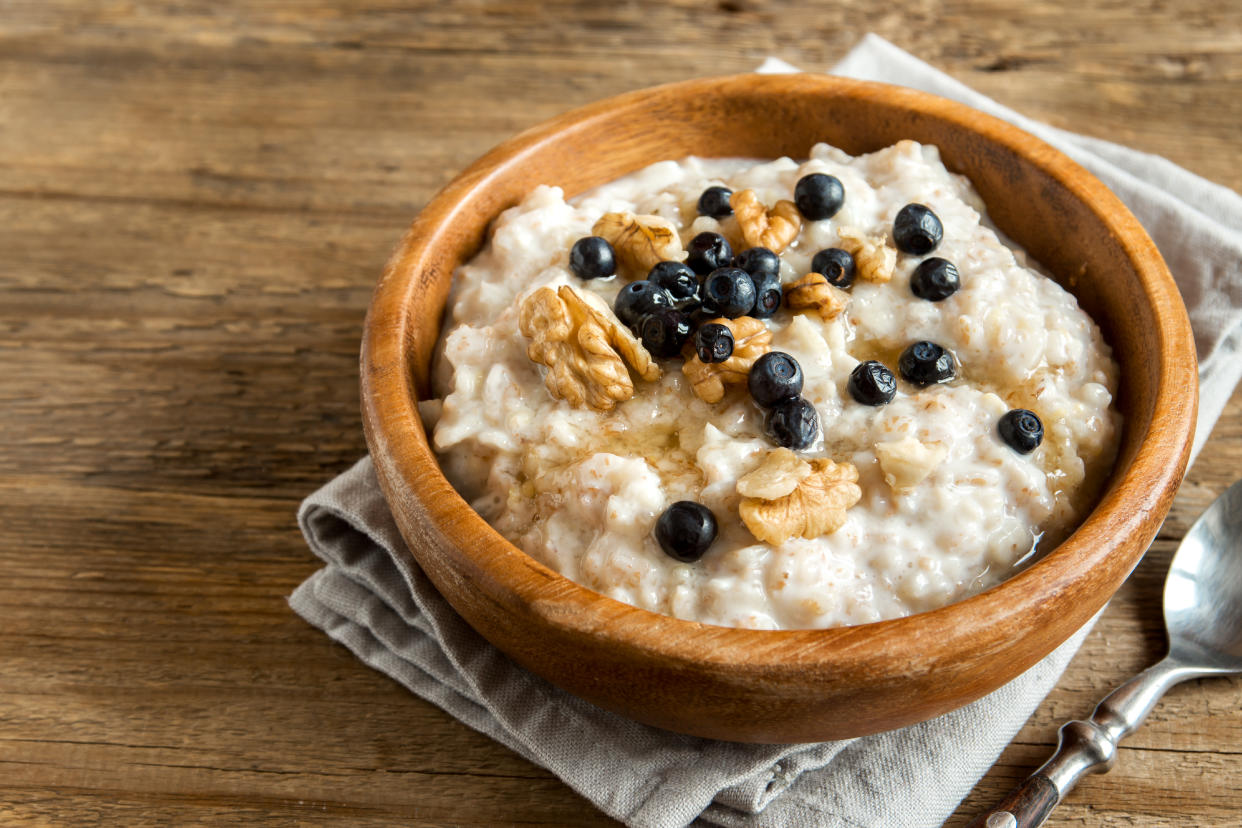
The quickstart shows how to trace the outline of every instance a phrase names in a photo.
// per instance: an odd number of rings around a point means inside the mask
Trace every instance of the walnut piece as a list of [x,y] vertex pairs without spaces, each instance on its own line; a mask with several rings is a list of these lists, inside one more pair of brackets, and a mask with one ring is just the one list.
[[644,278],[655,264],[661,261],[681,261],[685,253],[677,229],[671,222],[657,215],[637,215],[627,212],[605,213],[593,226],[593,234],[604,238],[614,247],[620,274],[631,279]]
[[789,448],[777,448],[766,455],[760,465],[737,481],[736,491],[744,497],[766,500],[773,500],[786,496],[795,490],[800,482],[812,473],[811,464],[798,456]]
[[801,230],[802,217],[793,201],[780,200],[769,210],[750,188],[733,193],[730,202],[747,246],[763,246],[778,254],[784,251],[796,238]]
[[849,301],[849,293],[830,284],[823,274],[816,272],[810,272],[800,279],[784,286],[785,304],[792,310],[815,310],[825,322],[841,314]]
[[894,491],[912,488],[922,481],[947,455],[947,448],[937,444],[925,444],[913,437],[907,437],[900,440],[879,443],[875,445],[875,451],[887,483]]
[[612,410],[616,403],[632,398],[635,390],[626,363],[644,380],[653,381],[660,377],[660,368],[639,341],[615,317],[602,301],[593,301],[569,285],[561,285],[559,289],[548,286],[541,287],[523,299],[519,311],[519,329],[530,341],[526,350],[530,359],[547,367],[545,385],[554,398],[565,400],[575,407],[587,406],[600,411]]
[[854,228],[844,227],[838,229],[841,247],[852,255],[855,259],[857,279],[881,283],[890,281],[893,277],[897,259],[897,250],[887,245],[885,239],[880,236],[869,236]]
[[690,380],[693,390],[704,402],[715,403],[723,399],[726,385],[746,384],[751,366],[761,356],[770,350],[771,333],[762,320],[743,316],[735,319],[719,318],[708,321],[728,327],[734,338],[734,350],[729,358],[719,363],[705,363],[695,354],[692,343],[687,343],[684,350],[683,374]]
[[809,461],[810,473],[800,481],[790,493],[774,499],[744,497],[739,506],[739,514],[744,524],[757,540],[778,546],[794,536],[810,539],[834,532],[844,524],[847,510],[861,499],[857,468],[851,463],[837,463],[825,457]]

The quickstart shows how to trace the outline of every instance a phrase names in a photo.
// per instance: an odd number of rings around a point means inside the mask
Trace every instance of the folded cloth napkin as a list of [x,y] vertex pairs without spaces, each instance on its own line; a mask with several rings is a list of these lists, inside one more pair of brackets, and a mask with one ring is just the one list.
[[[727,826],[931,826],[941,824],[990,765],[1055,683],[1088,631],[1084,629],[1025,674],[974,704],[916,726],[853,740],[809,745],[748,745],[693,738],[647,727],[591,706],[517,667],[464,623],[432,587],[409,554],[382,497],[368,457],[304,501],[298,519],[311,549],[326,563],[289,598],[292,609],[373,666],[469,725],[549,770],[606,813],[632,826],[682,826],[696,821]],[[868,35],[835,69],[836,74],[903,84],[961,101],[1015,123],[1062,149],[1112,187],[1151,232],[1175,275],[1189,307],[1201,360],[1202,397],[1195,450],[1202,445],[1242,372],[1237,353],[1242,343],[1242,198],[1161,159],[1032,122],[982,96],[881,39]],[[764,71],[793,71],[789,66],[769,61]]]

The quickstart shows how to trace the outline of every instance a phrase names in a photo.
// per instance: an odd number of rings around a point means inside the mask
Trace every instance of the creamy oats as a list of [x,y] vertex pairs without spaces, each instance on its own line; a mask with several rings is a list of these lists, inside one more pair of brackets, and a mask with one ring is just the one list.
[[[968,180],[945,170],[935,147],[905,142],[856,158],[821,143],[806,162],[692,158],[658,163],[566,202],[557,187],[542,186],[498,218],[486,248],[457,272],[435,373],[436,399],[420,404],[447,477],[479,513],[509,539],[540,561],[593,590],[645,609],[706,623],[755,628],[811,628],[866,623],[936,608],[998,583],[1035,550],[1055,544],[1083,518],[1112,462],[1121,423],[1111,405],[1118,372],[1098,329],[1071,296],[997,236]],[[860,267],[890,268],[890,281],[860,278],[840,295],[807,283],[765,324],[772,349],[795,356],[804,374],[803,397],[813,404],[823,430],[796,463],[779,458],[741,488],[773,497],[796,486],[777,479],[789,469],[814,483],[821,469],[855,468],[860,495],[839,520],[814,522],[816,535],[763,544],[743,523],[738,480],[759,469],[775,448],[745,384],[726,384],[719,402],[707,402],[694,392],[678,356],[642,368],[626,353],[605,365],[615,383],[607,410],[552,397],[543,364],[532,361],[519,319],[522,303],[541,287],[548,302],[565,285],[584,297],[577,319],[619,342],[609,325],[613,300],[628,278],[581,280],[568,269],[569,249],[609,212],[660,216],[678,232],[683,248],[700,231],[721,232],[739,253],[750,233],[735,216],[721,220],[696,215],[696,200],[709,185],[753,191],[760,205],[742,205],[770,223],[753,231],[790,235],[780,203],[792,199],[796,182],[809,173],[828,173],[844,184],[845,205],[830,219],[802,221],[781,259],[781,280],[787,287],[805,279],[817,250],[851,246]],[[876,359],[896,372],[900,352],[919,339],[935,342],[956,356],[956,378],[923,389],[898,378],[896,398],[884,406],[860,405],[846,389],[851,372],[860,361]],[[893,217],[910,202],[929,206],[943,223],[943,239],[932,254],[957,265],[962,287],[940,302],[915,297],[910,276],[923,257],[893,248]],[[663,553],[652,529],[669,504],[684,500],[702,503],[716,518],[720,533],[700,561],[684,564]],[[1035,411],[1046,430],[1041,446],[1021,455],[998,437],[999,418],[1015,407]],[[563,381],[572,386],[590,373],[584,368]]]

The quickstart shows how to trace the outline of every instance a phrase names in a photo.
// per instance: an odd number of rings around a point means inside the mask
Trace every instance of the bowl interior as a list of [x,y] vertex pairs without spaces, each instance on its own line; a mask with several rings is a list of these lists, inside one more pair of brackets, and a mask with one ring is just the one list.
[[[923,719],[978,697],[1029,667],[1082,625],[1120,585],[1159,526],[1186,464],[1196,399],[1193,343],[1181,300],[1154,246],[1133,217],[1103,185],[1061,154],[1021,131],[958,104],[900,88],[813,75],[746,76],[683,83],[626,95],[567,114],[505,143],[466,170],[425,208],[388,265],[368,317],[362,364],[364,420],[381,483],[421,566],[464,617],[516,660],[573,692],[647,722],[703,735],[764,741],[817,739],[876,730]],[[853,154],[877,150],[904,138],[937,145],[948,168],[969,176],[997,225],[1055,275],[1100,325],[1122,369],[1119,407],[1126,420],[1115,472],[1096,509],[1068,540],[1036,564],[990,591],[930,613],[853,628],[775,633],[717,628],[670,619],[610,601],[551,572],[514,548],[473,513],[440,475],[413,403],[428,394],[430,364],[453,270],[479,248],[491,220],[539,184],[558,184],[571,196],[659,160],[688,156],[805,157],[812,145],[823,140]],[[621,670],[648,692],[619,692],[603,686]],[[552,639],[582,649],[575,659],[547,653]],[[853,705],[847,719],[831,705]]]

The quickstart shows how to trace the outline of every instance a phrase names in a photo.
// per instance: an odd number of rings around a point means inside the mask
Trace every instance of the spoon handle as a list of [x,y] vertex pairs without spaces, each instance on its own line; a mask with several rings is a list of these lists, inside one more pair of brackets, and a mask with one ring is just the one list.
[[1175,683],[1204,674],[1169,656],[1137,675],[1115,690],[1099,703],[1088,721],[1072,720],[1060,728],[1058,749],[1053,757],[1003,798],[998,805],[975,818],[966,828],[1034,828],[1041,825],[1058,803],[1086,773],[1107,771],[1114,764],[1118,742],[1140,725],[1163,694]]

